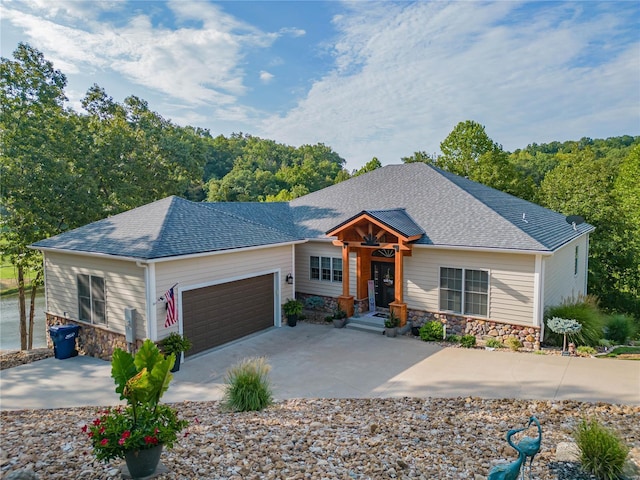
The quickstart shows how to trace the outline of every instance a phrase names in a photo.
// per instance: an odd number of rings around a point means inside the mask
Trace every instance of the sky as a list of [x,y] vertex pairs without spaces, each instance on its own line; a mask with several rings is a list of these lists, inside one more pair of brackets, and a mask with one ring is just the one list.
[[397,2],[236,1],[0,0],[1,55],[9,59],[20,41],[39,49],[68,79],[66,91],[70,106],[82,112],[80,101],[94,83],[102,87],[118,102],[133,94],[147,101],[151,109],[177,124],[208,128],[213,136],[242,132],[294,146],[325,143],[346,160],[348,170],[357,169],[375,157],[383,164],[394,164],[417,151],[437,154],[441,142],[460,121],[473,120],[484,125],[489,136],[509,151],[535,143],[640,134],[640,1],[519,2],[515,1]]

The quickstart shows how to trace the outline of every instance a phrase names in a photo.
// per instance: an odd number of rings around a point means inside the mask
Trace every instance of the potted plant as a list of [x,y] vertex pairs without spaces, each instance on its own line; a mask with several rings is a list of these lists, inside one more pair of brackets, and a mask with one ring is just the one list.
[[347,313],[339,307],[338,307],[333,316],[333,323],[335,328],[343,328],[345,325],[347,321]]
[[147,339],[134,356],[116,347],[112,357],[112,376],[116,384],[116,393],[120,393],[120,399],[127,402],[126,406],[111,407],[101,411],[96,419],[81,429],[88,435],[93,448],[93,452],[98,460],[107,462],[116,458],[124,458],[129,475],[133,478],[140,478],[152,475],[157,467],[163,447],[171,448],[176,441],[178,433],[188,425],[187,421],[179,419],[175,410],[168,405],[160,404],[160,399],[167,389],[172,378],[170,371],[175,361],[175,354],[165,357],[151,340]]
[[384,323],[385,327],[385,335],[389,337],[396,337],[397,333],[397,328],[399,325],[399,319],[393,311],[390,311]]
[[303,304],[298,300],[292,299],[288,299],[283,306],[283,310],[287,318],[287,322],[290,327],[295,327],[297,323],[298,317],[303,311]]
[[179,371],[182,355],[182,353],[188,351],[192,345],[189,339],[175,332],[173,332],[159,342],[161,349],[165,356],[174,354],[176,359],[173,367],[170,371],[174,373]]

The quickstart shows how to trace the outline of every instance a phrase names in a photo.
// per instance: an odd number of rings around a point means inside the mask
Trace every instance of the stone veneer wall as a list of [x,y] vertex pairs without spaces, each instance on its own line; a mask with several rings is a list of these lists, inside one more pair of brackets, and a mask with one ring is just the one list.
[[[129,345],[126,341],[124,335],[107,330],[103,327],[73,320],[63,317],[47,313],[46,315],[47,335],[47,343],[48,347],[52,348],[53,344],[49,335],[49,331],[48,327],[54,325],[76,325],[81,326],[76,342],[78,352],[84,355],[91,356],[110,361],[115,347],[129,352]],[[138,338],[135,345],[136,350],[142,345],[143,341]]]
[[494,338],[503,341],[510,337],[518,338],[526,349],[540,350],[540,328],[538,327],[509,324],[494,321],[441,313],[434,313],[417,310],[408,310],[408,322],[411,322],[413,326],[421,327],[424,323],[431,321],[439,321],[446,326],[448,334],[464,335],[467,334],[473,335],[479,340],[485,340],[489,338]]
[[[296,298],[305,304],[307,299],[313,297],[323,299],[324,305],[315,311],[322,313],[323,316],[332,314],[338,309],[338,299],[333,297],[315,295],[298,292],[296,292]],[[360,300],[354,300],[355,307],[355,311],[358,315],[364,311],[368,311],[368,299],[364,299]]]

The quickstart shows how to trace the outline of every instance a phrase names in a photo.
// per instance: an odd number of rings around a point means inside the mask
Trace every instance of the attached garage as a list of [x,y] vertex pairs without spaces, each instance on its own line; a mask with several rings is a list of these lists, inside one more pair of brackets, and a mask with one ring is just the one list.
[[274,326],[274,274],[268,274],[181,292],[182,294],[183,334],[192,341],[192,348],[185,355],[192,355]]

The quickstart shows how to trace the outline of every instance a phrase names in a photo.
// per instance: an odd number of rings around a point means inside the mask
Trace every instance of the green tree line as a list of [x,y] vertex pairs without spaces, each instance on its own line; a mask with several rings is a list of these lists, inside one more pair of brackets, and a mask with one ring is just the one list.
[[624,136],[602,139],[583,138],[578,141],[554,142],[547,144],[533,144],[509,153],[487,135],[484,126],[470,120],[459,123],[440,145],[441,155],[428,154],[424,151],[415,152],[411,157],[402,158],[404,162],[427,162],[451,172],[536,203],[566,215],[579,215],[597,228],[590,236],[588,291],[599,298],[601,306],[610,311],[630,313],[640,320],[640,137]]
[[[33,302],[37,286],[42,283],[41,256],[26,246],[36,241],[170,195],[178,195],[196,201],[287,201],[382,166],[376,157],[359,170],[347,172],[344,159],[323,143],[294,147],[242,133],[212,136],[208,129],[177,125],[151,110],[146,101],[132,95],[119,104],[96,84],[82,98],[83,113],[66,107],[66,77],[37,50],[21,42],[10,59],[1,58],[0,77],[2,108],[0,112],[0,181],[2,253],[17,268],[22,349],[30,348],[32,342]],[[418,152],[402,161],[422,161],[567,214],[579,214],[598,228],[592,237],[589,286],[606,307],[640,315],[640,245],[639,138],[626,136],[609,139],[535,145],[510,153],[488,137],[483,126],[470,120],[458,124],[440,146],[441,156]],[[27,293],[23,274],[27,268],[38,272]],[[32,300],[27,322],[26,293]]]

